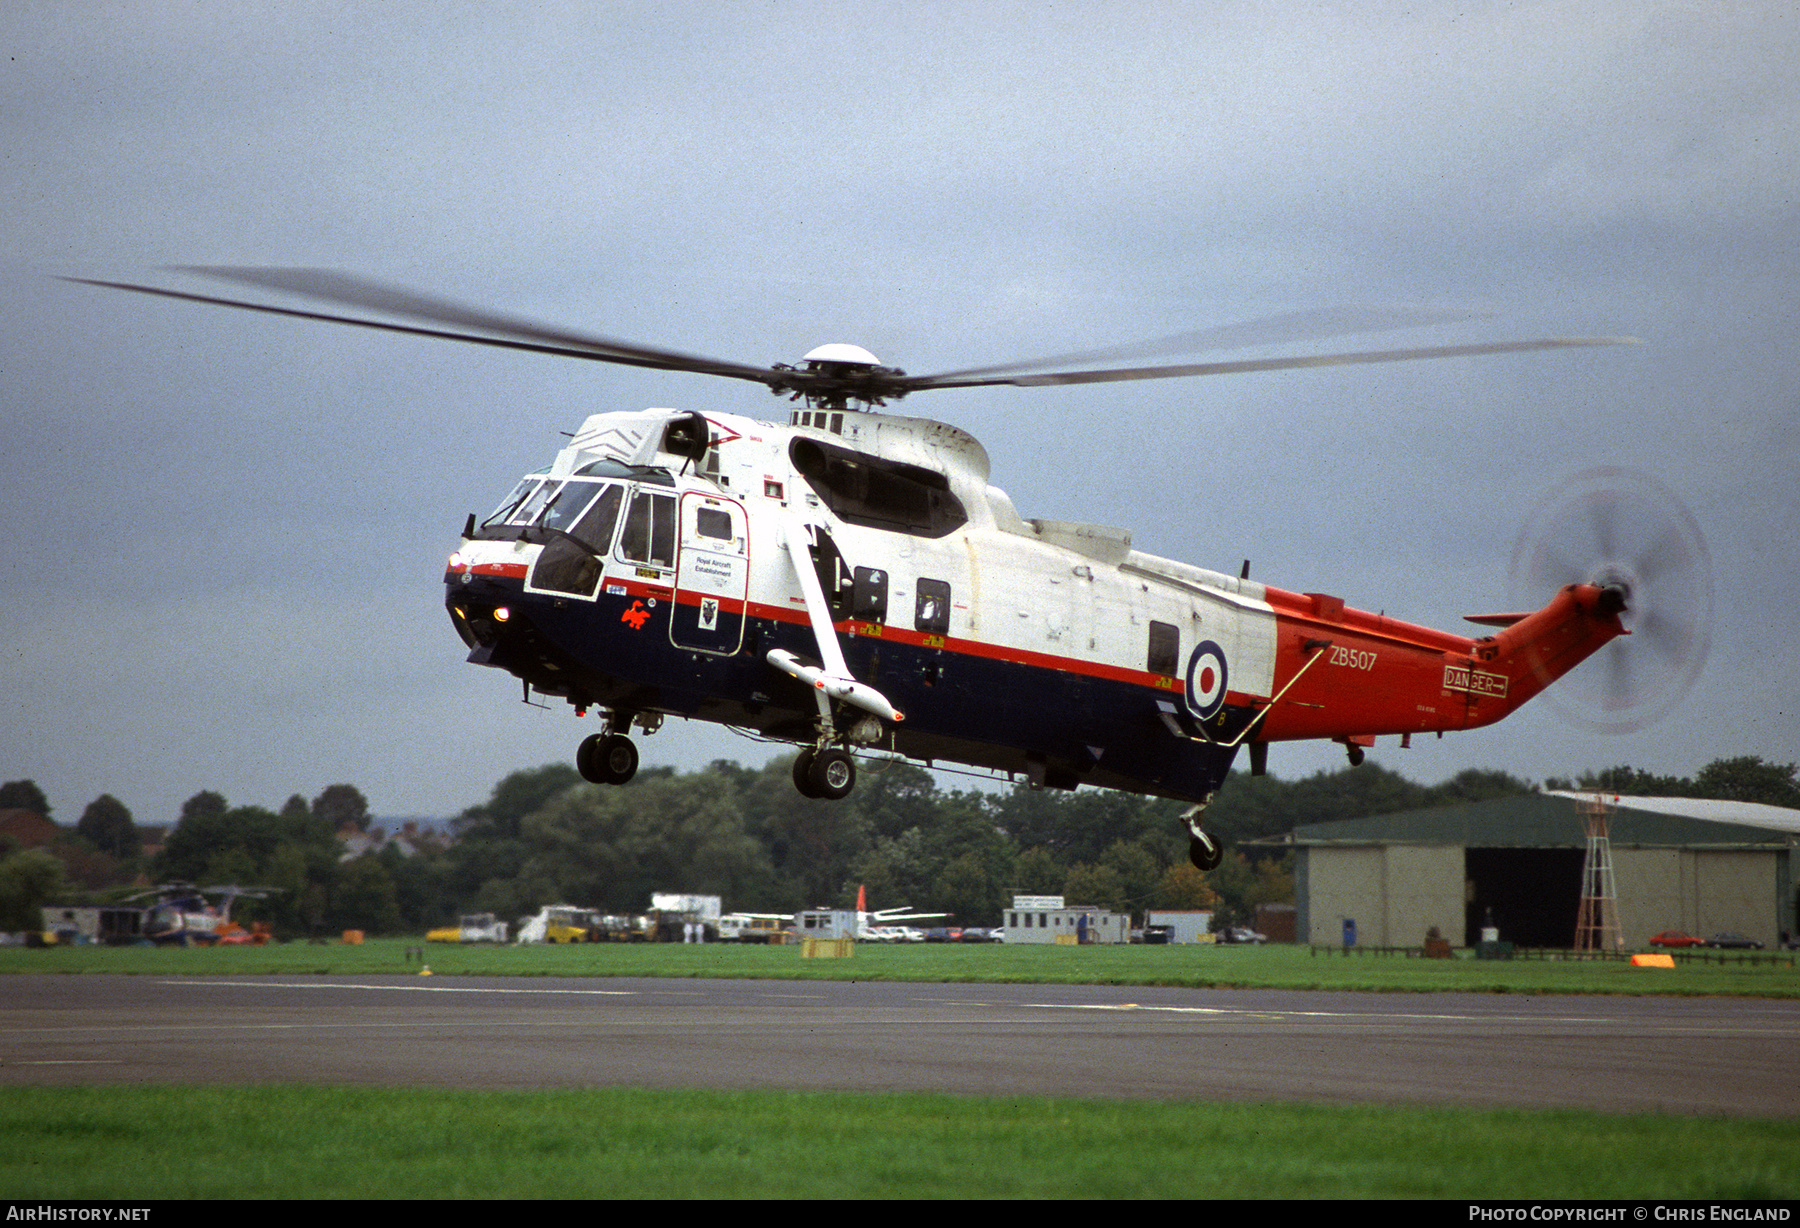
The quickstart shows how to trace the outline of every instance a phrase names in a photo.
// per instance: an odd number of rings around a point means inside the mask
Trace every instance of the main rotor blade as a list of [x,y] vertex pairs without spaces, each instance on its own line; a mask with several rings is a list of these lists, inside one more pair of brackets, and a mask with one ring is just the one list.
[[936,373],[922,378],[935,382],[952,378],[1022,372],[1043,368],[1198,353],[1203,351],[1303,342],[1329,337],[1460,322],[1482,318],[1492,313],[1457,310],[1397,307],[1340,307],[1294,311],[1248,321],[1208,327],[1148,341]]
[[490,336],[297,309],[138,284],[82,278],[62,278],[67,281],[289,317],[342,324],[509,349],[566,356],[646,368],[693,372],[774,384],[780,378],[771,370],[573,332],[326,270],[304,269],[192,268],[188,271],[427,321],[485,330]]
[[1187,377],[1485,355],[1577,347],[1638,344],[1636,337],[1571,337],[1393,350],[1120,369],[963,377],[950,373],[938,376],[904,377],[894,382],[908,392],[932,389],[998,385],[1032,387]]

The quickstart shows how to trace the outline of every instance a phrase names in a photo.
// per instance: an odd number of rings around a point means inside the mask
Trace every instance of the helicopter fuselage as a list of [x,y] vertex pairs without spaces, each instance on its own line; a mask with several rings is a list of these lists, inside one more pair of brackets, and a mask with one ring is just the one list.
[[667,410],[592,415],[546,471],[527,476],[493,515],[469,527],[446,572],[448,610],[474,662],[510,671],[531,691],[606,712],[616,733],[670,715],[719,722],[824,751],[830,744],[990,769],[1058,788],[1086,784],[1205,803],[1246,744],[1258,769],[1268,742],[1307,738],[1337,739],[1356,762],[1374,737],[1465,729],[1496,721],[1623,630],[1614,596],[1594,585],[1571,585],[1537,614],[1500,616],[1504,630],[1475,640],[1355,610],[1329,595],[1297,593],[1135,551],[1125,530],[1020,517],[1005,494],[989,484],[987,453],[968,433],[926,419],[802,408],[788,425]]

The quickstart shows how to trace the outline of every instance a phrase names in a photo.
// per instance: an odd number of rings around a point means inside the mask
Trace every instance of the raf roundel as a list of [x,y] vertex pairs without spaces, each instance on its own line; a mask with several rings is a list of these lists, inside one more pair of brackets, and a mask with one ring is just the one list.
[[1222,707],[1226,693],[1228,669],[1224,650],[1215,642],[1209,640],[1201,642],[1194,650],[1187,670],[1186,685],[1186,701],[1193,714],[1203,720],[1212,718]]

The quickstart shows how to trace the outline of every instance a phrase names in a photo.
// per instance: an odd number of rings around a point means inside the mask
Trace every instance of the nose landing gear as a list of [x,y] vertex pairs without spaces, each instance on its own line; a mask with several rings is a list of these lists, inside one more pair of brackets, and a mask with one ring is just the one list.
[[576,753],[576,765],[580,775],[591,783],[621,785],[627,782],[635,775],[640,757],[632,740],[626,734],[594,734],[583,740]]
[[[624,732],[632,723],[633,713],[608,713],[606,732],[591,735],[580,743],[575,758],[577,770],[583,778],[591,783],[621,785],[632,779],[639,765],[639,753],[632,739]],[[635,719],[646,734],[654,731],[661,725],[661,716],[657,714],[641,714]]]

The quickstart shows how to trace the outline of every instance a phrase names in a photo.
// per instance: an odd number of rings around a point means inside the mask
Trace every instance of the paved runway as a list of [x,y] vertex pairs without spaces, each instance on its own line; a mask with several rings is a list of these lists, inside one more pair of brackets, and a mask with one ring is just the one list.
[[1800,1003],[1750,1000],[1315,993],[1114,987],[667,980],[378,977],[203,978],[0,976],[0,1085],[287,1082],[499,1088],[630,1086],[946,1091],[967,1093],[1549,1107],[1788,1117],[1800,1112]]

